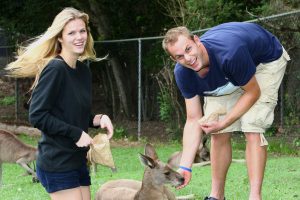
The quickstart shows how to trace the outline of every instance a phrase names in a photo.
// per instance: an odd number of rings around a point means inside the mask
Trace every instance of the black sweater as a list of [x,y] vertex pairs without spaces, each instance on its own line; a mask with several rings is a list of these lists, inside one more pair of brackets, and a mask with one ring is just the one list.
[[49,62],[49,63],[42,72],[38,83],[33,92],[29,112],[29,119],[32,125],[42,131],[42,137],[38,145],[38,151],[37,166],[46,171],[60,172],[77,169],[83,166],[86,162],[86,155],[88,147],[78,148],[75,143],[79,140],[83,131],[87,132],[89,126],[93,126],[92,121],[94,117],[91,113],[91,74],[89,69],[84,63],[77,61],[75,70],[68,66],[61,57],[57,57]]

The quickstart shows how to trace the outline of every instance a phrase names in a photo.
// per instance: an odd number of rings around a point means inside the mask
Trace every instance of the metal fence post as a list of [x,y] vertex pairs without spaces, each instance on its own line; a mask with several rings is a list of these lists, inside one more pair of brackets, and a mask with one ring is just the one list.
[[139,38],[138,41],[138,140],[140,140],[141,136],[141,108],[142,98],[141,91],[142,93],[141,88],[141,38]]
[[15,80],[15,118],[16,122],[18,122],[19,116],[19,82],[17,78]]
[[280,89],[280,130],[282,131],[284,127],[284,90],[283,85],[281,82]]

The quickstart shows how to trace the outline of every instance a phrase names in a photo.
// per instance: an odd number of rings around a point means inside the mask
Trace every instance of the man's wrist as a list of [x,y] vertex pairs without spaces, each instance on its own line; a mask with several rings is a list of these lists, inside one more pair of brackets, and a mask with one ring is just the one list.
[[181,166],[179,166],[180,169],[190,172],[192,172],[192,169],[187,167]]

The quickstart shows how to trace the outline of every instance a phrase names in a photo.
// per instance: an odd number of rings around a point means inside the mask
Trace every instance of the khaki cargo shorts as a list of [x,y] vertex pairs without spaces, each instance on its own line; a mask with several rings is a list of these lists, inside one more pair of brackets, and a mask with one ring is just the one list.
[[[282,56],[278,59],[269,63],[259,64],[257,67],[255,75],[261,90],[261,96],[257,101],[243,116],[228,127],[219,132],[222,133],[237,131],[256,133],[260,133],[261,139],[261,145],[266,145],[268,144],[263,134],[267,128],[268,128],[272,125],[274,118],[274,110],[277,103],[278,97],[278,90],[284,75],[287,63],[291,59],[284,49]],[[225,108],[226,112],[230,112],[239,98],[243,94],[243,90],[240,88],[231,94],[223,96],[215,97],[204,97],[204,114],[209,115],[219,109]],[[227,114],[219,116],[219,120],[221,120]]]

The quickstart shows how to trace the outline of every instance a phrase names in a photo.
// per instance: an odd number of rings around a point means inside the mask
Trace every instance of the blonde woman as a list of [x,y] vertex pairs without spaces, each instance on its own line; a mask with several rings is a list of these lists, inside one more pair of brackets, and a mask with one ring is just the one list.
[[16,61],[9,64],[6,68],[12,76],[19,77],[36,77],[32,87],[32,95],[29,112],[29,119],[33,126],[41,130],[42,137],[38,145],[39,154],[37,160],[37,174],[40,181],[53,200],[64,200],[68,199],[77,200],[85,200],[90,199],[90,177],[87,165],[86,155],[92,139],[87,133],[89,127],[97,127],[106,128],[108,131],[108,138],[111,138],[113,134],[113,126],[109,117],[103,114],[91,115],[91,74],[89,68],[81,61],[87,59],[97,60],[93,47],[93,40],[88,27],[88,15],[73,8],[64,8],[55,18],[52,24],[44,34],[38,37],[25,48],[21,48],[18,52],[18,57]]

